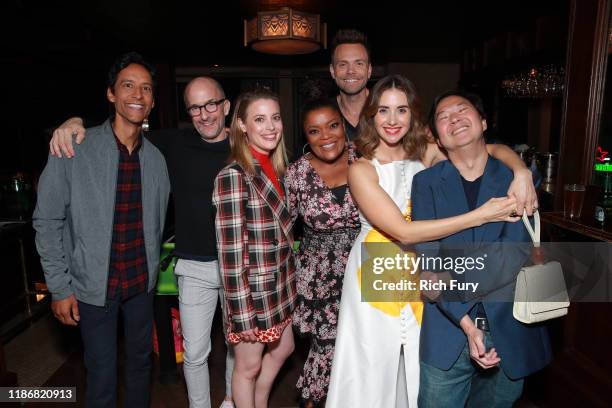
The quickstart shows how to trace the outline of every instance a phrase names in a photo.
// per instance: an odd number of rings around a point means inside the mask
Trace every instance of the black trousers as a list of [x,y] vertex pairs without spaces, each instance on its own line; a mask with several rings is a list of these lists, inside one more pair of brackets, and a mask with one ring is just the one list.
[[87,371],[86,406],[90,408],[97,407],[117,407],[117,331],[120,312],[123,318],[125,345],[125,382],[124,407],[134,408],[149,407],[151,367],[151,355],[153,348],[153,293],[143,293],[122,301],[118,298],[107,301],[106,307],[94,306],[78,301],[80,320],[79,324],[84,347],[84,360]]

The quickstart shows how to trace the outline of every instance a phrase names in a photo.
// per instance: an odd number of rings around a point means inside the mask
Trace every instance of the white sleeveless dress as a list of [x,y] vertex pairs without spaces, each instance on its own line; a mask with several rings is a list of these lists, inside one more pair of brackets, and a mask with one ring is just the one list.
[[[361,244],[365,242],[392,242],[386,237],[377,231],[360,212],[361,230],[350,252],[345,274],[340,309],[336,344],[326,408],[395,408],[397,392],[407,394],[410,407],[417,407],[419,376],[419,337],[423,306],[421,302],[362,302],[360,288]],[[371,162],[378,174],[379,184],[388,194],[409,221],[411,209],[409,200],[413,175],[425,168],[421,162],[407,160],[381,164],[375,158]],[[397,377],[402,345],[407,386],[407,390],[397,390]]]

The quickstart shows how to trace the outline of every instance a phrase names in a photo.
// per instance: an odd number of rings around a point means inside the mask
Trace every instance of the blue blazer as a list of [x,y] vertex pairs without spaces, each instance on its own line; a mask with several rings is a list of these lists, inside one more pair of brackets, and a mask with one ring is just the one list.
[[[551,360],[551,352],[547,330],[543,324],[526,325],[516,320],[512,315],[514,284],[507,279],[494,280],[489,278],[499,278],[500,271],[511,271],[513,279],[528,258],[528,251],[522,251],[515,245],[503,247],[494,245],[505,242],[526,242],[529,238],[522,223],[489,223],[454,234],[438,241],[418,244],[417,251],[429,256],[436,256],[441,246],[486,246],[492,251],[501,251],[497,256],[489,253],[486,264],[485,279],[479,279],[483,291],[491,290],[497,301],[488,301],[484,298],[461,299],[453,301],[443,300],[433,303],[425,303],[420,340],[420,359],[425,363],[443,370],[451,369],[466,345],[467,339],[459,324],[462,317],[468,313],[473,319],[476,311],[474,305],[481,300],[488,319],[492,339],[501,361],[500,366],[510,379],[520,379],[544,367]],[[412,220],[425,220],[445,218],[469,212],[467,201],[459,172],[450,161],[444,161],[415,175],[412,188]],[[491,198],[505,196],[513,177],[512,172],[495,158],[489,157],[482,178],[477,203],[478,207]]]

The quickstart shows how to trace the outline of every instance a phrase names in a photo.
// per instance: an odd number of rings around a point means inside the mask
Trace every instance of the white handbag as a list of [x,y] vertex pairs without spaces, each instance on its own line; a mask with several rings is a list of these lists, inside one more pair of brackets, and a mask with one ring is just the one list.
[[[552,261],[546,263],[523,267],[517,277],[513,310],[514,317],[520,322],[529,324],[543,321],[567,315],[570,302],[560,262]],[[534,214],[535,231],[532,227],[525,212],[522,218],[536,249],[540,247],[540,217],[537,210]]]

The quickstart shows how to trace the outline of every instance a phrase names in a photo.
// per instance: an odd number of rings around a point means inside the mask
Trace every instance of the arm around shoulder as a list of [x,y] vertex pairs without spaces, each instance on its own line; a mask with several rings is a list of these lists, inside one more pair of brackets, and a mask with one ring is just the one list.
[[435,240],[441,238],[470,227],[481,225],[483,220],[476,211],[442,220],[435,220],[408,222],[395,203],[378,182],[378,176],[373,166],[365,160],[360,160],[349,167],[349,184],[352,196],[360,210],[372,225],[380,231],[405,244],[414,244],[419,242]]
[[76,144],[80,144],[83,140],[85,136],[85,129],[82,118],[78,117],[71,117],[54,130],[49,146],[51,155],[61,158],[63,153],[66,158],[70,158],[74,156],[73,139]]
[[436,142],[429,142],[427,146],[424,157],[422,159],[423,164],[427,167],[431,167],[438,163],[438,162],[443,161],[448,159],[444,152],[440,148]]
[[511,169],[514,174],[514,178],[508,190],[508,195],[517,197],[517,211],[521,215],[524,208],[528,215],[532,215],[533,211],[538,207],[537,195],[533,181],[533,176],[531,171],[527,168],[525,164],[515,152],[507,146],[502,144],[486,144],[487,151],[495,158]]

